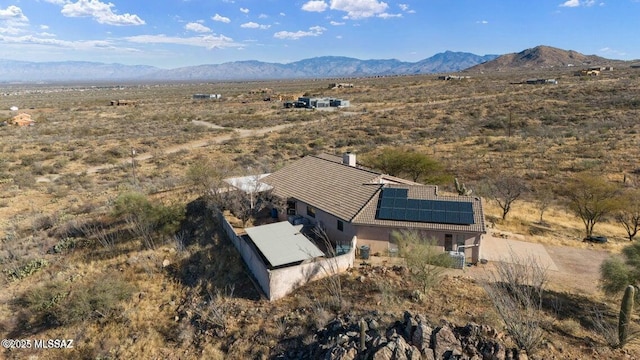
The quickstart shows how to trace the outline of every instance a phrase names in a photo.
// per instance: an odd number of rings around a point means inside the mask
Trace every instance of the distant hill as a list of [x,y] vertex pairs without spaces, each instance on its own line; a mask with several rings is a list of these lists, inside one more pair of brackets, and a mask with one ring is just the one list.
[[0,82],[30,82],[72,81],[76,82],[96,80],[111,80],[118,81],[136,78],[157,72],[160,69],[150,66],[139,65],[137,66],[131,66],[119,64],[107,64],[95,62],[82,62],[76,61],[54,62],[35,62],[4,60],[0,60]]
[[399,61],[395,59],[381,60],[363,60],[346,57],[329,56],[306,59],[286,64],[261,62],[253,60],[185,67],[165,70],[150,66],[131,66],[119,64],[110,64],[87,62],[32,62],[5,60],[0,60],[0,82],[21,82],[108,81],[204,81],[227,80],[255,80],[309,78],[321,78],[421,74],[459,71],[478,64],[495,59],[499,55],[487,55],[481,56],[469,53],[447,51],[415,63]]
[[584,55],[578,52],[571,50],[565,50],[548,46],[539,46],[516,53],[513,53],[500,56],[490,61],[470,67],[466,71],[500,71],[542,68],[594,65],[602,65],[621,62],[617,60],[611,60],[593,55]]

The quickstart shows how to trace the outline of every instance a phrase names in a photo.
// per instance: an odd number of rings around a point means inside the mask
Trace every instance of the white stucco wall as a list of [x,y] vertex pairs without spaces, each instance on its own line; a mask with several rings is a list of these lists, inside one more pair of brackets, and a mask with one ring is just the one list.
[[357,240],[354,236],[352,239],[352,247],[350,252],[342,255],[331,258],[317,258],[308,263],[304,263],[300,265],[277,269],[270,271],[270,291],[268,296],[271,301],[279,299],[286,296],[297,288],[309,282],[319,280],[323,278],[341,273],[352,267],[355,259],[355,248]]
[[357,237],[352,237],[351,242],[351,251],[345,254],[331,258],[316,258],[306,263],[274,270],[269,270],[267,266],[252,245],[236,234],[233,228],[220,212],[218,218],[225,232],[240,254],[258,284],[267,298],[271,301],[279,299],[287,295],[292,292],[297,288],[311,281],[317,280],[343,272],[352,267],[355,259],[355,249],[357,241]]

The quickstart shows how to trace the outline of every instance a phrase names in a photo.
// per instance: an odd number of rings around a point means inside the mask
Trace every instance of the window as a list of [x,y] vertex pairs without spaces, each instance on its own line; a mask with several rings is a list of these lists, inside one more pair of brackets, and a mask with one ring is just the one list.
[[341,220],[337,220],[337,228],[339,231],[343,231],[344,229],[344,224]]
[[307,206],[307,215],[313,218],[317,217],[316,216],[316,209],[310,206]]

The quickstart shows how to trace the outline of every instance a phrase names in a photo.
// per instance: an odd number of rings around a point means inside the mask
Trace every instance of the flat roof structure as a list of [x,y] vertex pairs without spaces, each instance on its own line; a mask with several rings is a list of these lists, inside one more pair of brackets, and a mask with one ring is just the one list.
[[259,181],[271,173],[267,173],[265,174],[255,175],[251,176],[237,177],[224,179],[225,182],[234,187],[247,193],[251,193],[267,191],[273,188],[269,185]]
[[324,253],[314,244],[295,227],[287,221],[274,223],[244,229],[247,234],[272,267],[277,267],[310,259],[317,257],[324,256]]

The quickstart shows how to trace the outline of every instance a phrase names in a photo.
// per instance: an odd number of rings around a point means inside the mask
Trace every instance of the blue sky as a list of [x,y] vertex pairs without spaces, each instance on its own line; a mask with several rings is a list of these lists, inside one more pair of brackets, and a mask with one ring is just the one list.
[[167,68],[245,60],[286,63],[312,57],[330,55],[353,57],[363,59],[396,59],[415,62],[447,50],[470,52],[480,55],[513,53],[539,45],[547,45],[613,59],[631,60],[640,58],[640,0],[314,0],[290,1],[268,0],[111,0],[13,0],[0,2],[0,58],[29,61],[63,61],[70,60],[149,65]]

